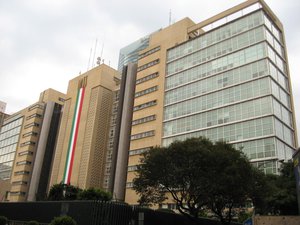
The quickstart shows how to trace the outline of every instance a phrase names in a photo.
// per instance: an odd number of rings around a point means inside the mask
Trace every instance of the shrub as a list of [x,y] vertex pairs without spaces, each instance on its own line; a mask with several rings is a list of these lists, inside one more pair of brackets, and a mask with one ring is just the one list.
[[8,221],[8,219],[4,216],[0,216],[0,225],[6,225]]
[[36,221],[30,221],[26,224],[29,225],[40,225],[40,223]]
[[76,221],[70,217],[68,216],[59,216],[61,217],[56,217],[51,221],[50,225],[77,225]]

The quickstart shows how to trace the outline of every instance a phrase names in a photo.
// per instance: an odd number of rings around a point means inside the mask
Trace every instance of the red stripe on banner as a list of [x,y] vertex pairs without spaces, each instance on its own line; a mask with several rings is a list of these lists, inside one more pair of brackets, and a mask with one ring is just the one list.
[[77,141],[78,131],[81,114],[83,102],[85,90],[85,88],[81,88],[83,89],[82,92],[82,96],[80,100],[80,104],[79,109],[77,121],[78,119],[78,121],[76,125],[75,131],[74,142],[73,146],[71,159],[70,163],[70,167],[68,176],[67,183],[70,184],[71,174],[73,166],[74,158],[74,154]]

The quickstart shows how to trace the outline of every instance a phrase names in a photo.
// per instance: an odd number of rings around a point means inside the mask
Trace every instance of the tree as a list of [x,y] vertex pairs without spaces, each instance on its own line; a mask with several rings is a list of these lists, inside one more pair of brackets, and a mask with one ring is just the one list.
[[0,216],[0,225],[6,225],[8,221],[8,219],[4,216]]
[[269,174],[265,176],[264,186],[262,189],[263,194],[261,200],[261,204],[257,204],[257,208],[256,213],[264,214],[279,215],[298,215],[298,208],[296,186],[296,181],[294,173],[293,163],[291,162],[282,163],[279,175]]
[[59,216],[61,217],[56,217],[51,221],[50,225],[77,225],[76,221],[70,217],[68,216]]
[[75,200],[77,199],[77,195],[81,190],[81,189],[72,185],[65,184],[61,183],[57,184],[54,184],[51,188],[47,199],[51,201],[55,201],[70,200]]
[[108,192],[104,191],[100,189],[90,188],[89,188],[85,190],[80,191],[78,195],[78,200],[93,200],[110,201],[112,199],[112,195]]
[[160,203],[166,199],[166,192],[170,195],[175,202],[179,211],[190,218],[195,222],[202,211],[206,208],[210,209],[220,220],[224,224],[230,224],[233,215],[232,208],[244,203],[251,192],[252,172],[252,168],[248,160],[242,152],[234,149],[231,145],[223,142],[218,142],[214,144],[206,138],[192,138],[181,142],[177,141],[173,143],[168,147],[157,147],[146,153],[145,154],[138,169],[137,177],[134,181],[134,188],[140,196],[140,204]]

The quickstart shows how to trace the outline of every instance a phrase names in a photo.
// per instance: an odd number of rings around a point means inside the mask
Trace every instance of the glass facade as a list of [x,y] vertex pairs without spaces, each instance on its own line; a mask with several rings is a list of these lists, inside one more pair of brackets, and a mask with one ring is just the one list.
[[175,140],[182,140],[192,137],[205,136],[213,141],[223,140],[229,142],[246,153],[250,160],[267,173],[277,173],[279,168],[278,161],[291,159],[295,147],[293,121],[285,55],[282,35],[278,28],[274,25],[261,8],[249,14],[225,24],[171,49],[167,53],[167,62],[164,107],[163,145],[167,146]]
[[1,127],[0,134],[0,179],[10,179],[13,163],[15,156],[20,133],[23,120],[23,117],[17,115],[4,122],[3,126]]

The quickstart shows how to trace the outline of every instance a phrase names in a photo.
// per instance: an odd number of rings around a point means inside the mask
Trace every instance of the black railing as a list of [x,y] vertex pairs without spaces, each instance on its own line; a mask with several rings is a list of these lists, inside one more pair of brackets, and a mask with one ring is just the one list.
[[[8,218],[9,222],[9,225],[26,225],[27,222],[33,220],[37,221],[42,225],[48,225],[54,217],[67,215],[73,218],[77,223],[77,225],[192,225],[191,221],[187,218],[179,214],[153,210],[146,208],[131,206],[124,203],[93,201],[60,201],[54,202],[35,202],[7,203],[0,203],[0,216],[4,216]],[[204,225],[220,225],[219,221],[207,219],[199,219],[199,224]]]

